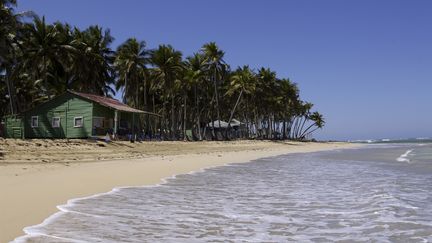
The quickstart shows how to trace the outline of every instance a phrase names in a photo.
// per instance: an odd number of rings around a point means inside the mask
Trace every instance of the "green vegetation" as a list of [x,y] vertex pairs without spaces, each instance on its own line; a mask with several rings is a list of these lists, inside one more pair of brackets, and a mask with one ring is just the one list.
[[[132,107],[160,114],[162,119],[142,118],[141,123],[149,133],[160,133],[167,139],[184,139],[187,130],[192,130],[196,139],[229,139],[231,129],[230,125],[233,119],[241,121],[243,127],[241,137],[248,138],[275,139],[297,139],[302,140],[311,137],[312,132],[324,126],[324,119],[320,113],[311,111],[313,104],[300,100],[298,86],[287,78],[278,78],[275,72],[267,68],[261,68],[256,71],[247,66],[232,70],[224,59],[224,52],[213,42],[204,44],[200,50],[191,56],[184,58],[181,52],[170,45],[160,45],[155,49],[148,49],[145,42],[132,38],[128,39],[115,50],[110,49],[113,38],[108,31],[96,25],[83,30],[61,22],[47,24],[44,17],[33,16],[24,18],[15,12],[16,0],[0,0],[0,117],[9,114],[17,114],[66,91],[67,89],[100,95],[111,96],[117,91],[123,92],[123,101]],[[222,126],[220,121],[228,121],[228,127],[224,129],[214,129]]]

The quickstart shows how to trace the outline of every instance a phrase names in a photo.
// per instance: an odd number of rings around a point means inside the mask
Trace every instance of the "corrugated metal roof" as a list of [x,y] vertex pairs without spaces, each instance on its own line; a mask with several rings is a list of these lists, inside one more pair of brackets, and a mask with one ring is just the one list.
[[77,92],[70,90],[67,91],[70,93],[76,95],[83,98],[94,102],[106,107],[125,112],[138,113],[142,113],[156,116],[160,116],[160,115],[153,113],[136,109],[129,106],[115,99],[110,98],[102,96],[91,94]]

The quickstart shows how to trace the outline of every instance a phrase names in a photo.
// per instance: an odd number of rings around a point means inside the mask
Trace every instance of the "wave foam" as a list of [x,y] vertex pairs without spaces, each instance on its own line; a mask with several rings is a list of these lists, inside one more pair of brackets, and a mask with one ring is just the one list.
[[408,156],[413,150],[407,150],[407,151],[396,159],[399,162],[408,162],[409,164],[410,160],[407,158]]

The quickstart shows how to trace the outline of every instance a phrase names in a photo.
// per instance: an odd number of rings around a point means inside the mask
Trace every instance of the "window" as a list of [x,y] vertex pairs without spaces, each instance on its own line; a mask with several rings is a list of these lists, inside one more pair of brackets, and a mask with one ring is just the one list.
[[60,126],[60,117],[53,117],[52,120],[52,127],[55,128],[59,128]]
[[31,119],[31,127],[33,128],[37,128],[38,126],[38,116],[32,116]]
[[74,117],[74,127],[83,127],[83,117]]

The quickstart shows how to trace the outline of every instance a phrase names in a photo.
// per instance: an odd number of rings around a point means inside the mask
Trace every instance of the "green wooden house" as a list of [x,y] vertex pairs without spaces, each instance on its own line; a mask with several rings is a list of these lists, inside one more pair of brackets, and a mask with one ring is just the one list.
[[67,92],[18,115],[10,116],[6,117],[4,125],[4,134],[6,138],[88,138],[94,136],[103,136],[108,133],[118,135],[132,134],[138,131],[139,119],[139,115],[159,116],[156,114],[135,109],[124,104],[117,100],[111,98],[90,94],[81,93],[68,90]]

